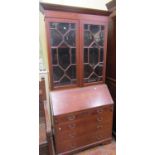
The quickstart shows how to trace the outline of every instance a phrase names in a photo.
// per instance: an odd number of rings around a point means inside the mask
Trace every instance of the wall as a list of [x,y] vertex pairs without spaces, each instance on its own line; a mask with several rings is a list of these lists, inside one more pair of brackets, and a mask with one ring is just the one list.
[[47,53],[47,47],[46,43],[47,45],[46,39],[45,26],[44,17],[42,13],[40,11],[39,14],[39,46],[40,44],[39,50],[39,54],[40,58],[44,59],[43,60],[44,66],[48,72],[48,68]]

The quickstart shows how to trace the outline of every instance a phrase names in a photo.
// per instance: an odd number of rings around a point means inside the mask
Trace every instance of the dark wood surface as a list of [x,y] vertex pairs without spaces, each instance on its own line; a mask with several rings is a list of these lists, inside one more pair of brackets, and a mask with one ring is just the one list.
[[100,15],[102,15],[106,16],[110,15],[111,12],[109,11],[100,10],[87,8],[83,8],[77,7],[69,6],[54,4],[44,3],[40,2],[40,9],[43,13],[44,10],[53,10],[58,11],[73,12],[87,14]]
[[116,15],[115,17],[111,17],[109,20],[109,26],[108,41],[107,56],[107,68],[106,77],[108,77],[112,79],[116,80]]
[[90,86],[86,87],[70,89],[66,90],[62,90],[52,91],[50,94],[51,102],[51,106],[53,106],[53,114],[54,116],[61,115],[74,112],[92,108],[99,107],[105,105],[113,104],[113,101],[110,94],[108,89],[106,85],[105,84],[101,84],[101,85]]
[[114,105],[113,116],[113,134],[116,139],[116,80],[109,78],[107,78],[106,82],[108,86],[109,90],[114,101]]
[[115,3],[111,3],[109,6],[109,9],[114,11],[110,14],[109,20],[109,24],[108,37],[107,54],[107,66],[106,79],[106,83],[108,86],[110,92],[114,101],[114,106],[113,123],[113,133],[116,138],[116,12]]

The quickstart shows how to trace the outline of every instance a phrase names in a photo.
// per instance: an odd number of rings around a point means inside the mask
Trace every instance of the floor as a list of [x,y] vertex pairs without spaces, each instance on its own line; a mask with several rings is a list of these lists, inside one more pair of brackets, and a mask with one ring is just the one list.
[[112,143],[104,145],[100,145],[95,147],[81,152],[75,155],[116,155],[116,143],[114,139],[112,142]]

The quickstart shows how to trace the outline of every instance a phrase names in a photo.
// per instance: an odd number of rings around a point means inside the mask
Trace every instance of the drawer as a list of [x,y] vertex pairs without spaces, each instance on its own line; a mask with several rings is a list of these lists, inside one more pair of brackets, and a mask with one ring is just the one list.
[[112,130],[106,130],[104,131],[98,131],[93,135],[92,135],[91,139],[92,137],[92,141],[96,142],[99,141],[109,138],[113,137],[112,136]]
[[73,122],[77,120],[86,118],[90,116],[91,114],[89,110],[86,111],[78,112],[65,115],[61,116],[58,116],[54,117],[54,123],[56,124],[60,124],[68,122],[69,124],[69,122]]
[[92,111],[91,110],[91,115],[101,115],[105,117],[110,116],[108,115],[112,115],[113,111],[113,106],[109,105],[111,106],[101,107],[97,108]]
[[113,106],[109,105],[110,106],[105,106],[92,109],[87,110],[85,111],[77,112],[61,116],[58,116],[54,117],[54,123],[56,124],[60,124],[68,122],[74,122],[74,121],[83,119],[94,116],[98,115],[102,115],[103,117],[107,118],[111,116],[112,117],[113,110]]
[[91,127],[89,126],[95,126],[97,124],[108,123],[112,125],[112,115],[109,115],[105,117],[106,116],[99,115],[96,115],[82,119],[76,120],[77,121],[68,122],[61,124],[56,124],[54,127],[55,134],[56,133],[61,133],[66,131],[79,130],[80,128],[84,129],[82,128],[86,129]]
[[98,131],[91,134],[88,133],[82,136],[80,136],[74,139],[70,140],[66,140],[62,139],[58,141],[56,141],[56,152],[59,153],[73,150],[79,147],[83,146],[103,140],[107,138],[110,138],[112,134],[112,131],[106,130],[107,131],[102,132],[104,131]]
[[112,131],[112,122],[104,122],[102,123],[96,123],[88,124],[87,126],[79,128],[76,129],[63,132],[59,132],[55,134],[55,138],[58,142],[61,139],[65,140],[69,139],[67,140],[71,139],[70,140],[77,138],[77,137],[82,135],[91,134],[97,131],[101,131],[106,132],[108,130]]
[[73,140],[61,140],[60,142],[60,140],[56,142],[56,152],[59,153],[73,150],[79,147],[84,146],[90,143],[90,135],[86,134],[88,135],[83,136],[79,136],[79,137]]

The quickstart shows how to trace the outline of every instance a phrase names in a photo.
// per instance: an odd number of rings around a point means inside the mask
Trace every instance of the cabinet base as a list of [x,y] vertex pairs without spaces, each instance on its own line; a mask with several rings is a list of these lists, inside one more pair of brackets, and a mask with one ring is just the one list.
[[73,150],[61,153],[57,154],[56,152],[56,155],[73,155],[73,153],[76,153],[89,148],[95,146],[102,144],[107,144],[111,143],[112,139],[112,137],[107,139],[106,139],[93,143],[91,143],[91,144],[80,147]]

